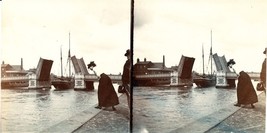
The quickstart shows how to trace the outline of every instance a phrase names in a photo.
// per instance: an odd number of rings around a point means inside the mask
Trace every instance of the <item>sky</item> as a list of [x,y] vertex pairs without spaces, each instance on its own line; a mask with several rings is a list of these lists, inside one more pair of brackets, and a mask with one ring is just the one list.
[[60,74],[60,47],[62,47],[63,64],[64,72],[68,73],[67,61],[69,46],[69,32],[70,34],[70,44],[71,56],[75,55],[78,59],[82,57],[87,65],[93,60],[96,64],[95,71],[99,74],[104,73],[111,74],[117,74],[122,73],[123,67],[126,60],[125,54],[126,50],[130,48],[130,1],[124,0],[40,0],[3,0],[1,6],[2,17],[1,26],[2,33],[1,50],[1,60],[8,64],[15,65],[19,65],[22,57],[24,69],[36,68],[40,57],[45,59],[54,60],[51,72],[58,75]]
[[165,62],[167,67],[178,65],[182,55],[195,58],[193,69],[198,72],[202,72],[202,44],[204,48],[205,64],[205,69],[210,70],[210,64],[208,59],[212,41],[212,51],[220,56],[225,56],[227,61],[234,59],[236,63],[233,67],[238,72],[242,70],[250,72],[252,71],[257,72],[261,71],[261,66],[265,56],[264,56],[263,52],[267,44],[267,0],[200,0],[196,1],[190,0],[135,0],[135,8],[134,19],[135,23],[134,32],[134,63],[138,57],[142,61],[146,58],[147,60],[155,62],[162,62],[164,54],[165,56]]
[[[60,74],[60,48],[62,45],[63,55],[63,64],[64,72],[68,72],[67,67],[67,54],[69,47],[69,32],[70,38],[71,55],[75,55],[78,58],[83,58],[86,64],[95,61],[96,65],[95,70],[98,74],[103,73],[108,73],[117,74],[122,72],[124,62],[127,60],[124,54],[126,50],[130,48],[130,0],[35,0],[3,0],[1,6],[1,53],[1,60],[8,64],[19,65],[22,57],[25,69],[36,68],[40,57],[46,59],[50,59],[54,61],[51,72],[58,75]],[[167,67],[178,65],[182,55],[196,58],[194,65],[193,70],[200,72],[202,71],[202,44],[204,48],[205,60],[205,67],[207,70],[210,63],[208,62],[209,50],[212,42],[213,53],[217,53],[220,56],[224,55],[227,60],[234,59],[236,63],[234,67],[237,72],[241,70],[259,72],[264,58],[263,52],[267,44],[267,1],[263,0],[200,0],[196,1],[188,0],[135,0],[134,15],[134,64],[138,57],[141,61],[145,58],[153,62],[161,62],[164,54]]]

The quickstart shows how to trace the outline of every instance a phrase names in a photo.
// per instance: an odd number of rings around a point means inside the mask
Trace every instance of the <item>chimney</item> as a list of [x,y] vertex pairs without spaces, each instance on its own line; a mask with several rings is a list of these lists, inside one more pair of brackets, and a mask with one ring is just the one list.
[[21,58],[21,67],[20,65],[22,71],[23,69],[23,58]]
[[144,62],[146,62],[146,58],[144,58]]
[[165,56],[163,54],[163,64],[162,68],[165,68]]
[[137,59],[137,63],[141,62],[140,61],[138,57]]

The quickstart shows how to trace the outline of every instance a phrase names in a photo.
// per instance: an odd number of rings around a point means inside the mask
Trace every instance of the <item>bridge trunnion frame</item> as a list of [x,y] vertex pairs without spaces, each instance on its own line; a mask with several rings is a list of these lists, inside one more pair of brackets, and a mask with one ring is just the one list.
[[217,69],[216,78],[216,88],[231,88],[236,87],[236,86],[235,82],[237,78],[237,74],[236,73],[231,71],[227,65],[227,62],[225,56],[218,56],[216,52],[213,56],[214,61]]
[[94,81],[98,81],[96,80],[98,79],[96,75],[93,75],[89,74],[89,73],[84,62],[83,58],[77,59],[76,56],[72,56],[71,59],[74,67],[75,73],[74,80],[75,78],[74,90],[86,90],[84,91],[93,90],[94,88]]
[[31,73],[29,76],[29,84],[28,89],[36,89],[47,88],[51,88],[50,75],[50,73],[53,62],[54,61],[40,58],[39,61],[37,68],[36,73]]
[[176,71],[172,71],[170,75],[170,86],[193,86],[192,77],[192,70],[195,59],[195,58],[184,56],[182,55],[178,66],[178,70]]

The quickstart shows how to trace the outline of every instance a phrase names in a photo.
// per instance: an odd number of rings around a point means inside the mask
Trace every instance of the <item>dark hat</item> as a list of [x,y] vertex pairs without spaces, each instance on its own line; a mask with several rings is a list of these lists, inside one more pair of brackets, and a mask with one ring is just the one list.
[[123,55],[126,56],[130,55],[131,51],[129,49],[125,51],[127,52]]
[[227,62],[227,66],[231,65],[229,64],[235,65],[237,63],[233,60],[235,59],[231,59]]
[[96,65],[93,60],[92,62],[91,60],[90,64],[87,65],[88,67],[89,68],[93,66],[94,68]]
[[266,48],[263,53],[264,54],[266,54]]

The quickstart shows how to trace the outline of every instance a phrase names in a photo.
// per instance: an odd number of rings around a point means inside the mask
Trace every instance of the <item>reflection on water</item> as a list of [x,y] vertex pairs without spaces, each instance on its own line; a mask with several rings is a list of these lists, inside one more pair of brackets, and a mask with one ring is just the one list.
[[[97,104],[97,90],[90,91],[74,91],[73,89],[58,91],[54,91],[54,89],[48,90],[19,90],[1,89],[1,111],[2,119],[1,117],[2,128],[2,132],[34,132],[41,131],[68,118],[89,108]],[[97,89],[98,85],[96,82],[95,87]],[[115,89],[116,88],[114,84]]]

